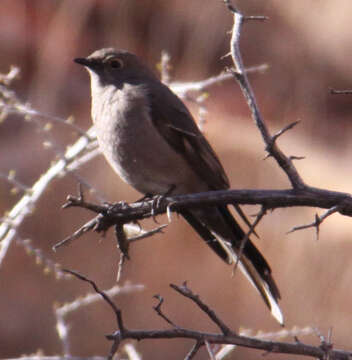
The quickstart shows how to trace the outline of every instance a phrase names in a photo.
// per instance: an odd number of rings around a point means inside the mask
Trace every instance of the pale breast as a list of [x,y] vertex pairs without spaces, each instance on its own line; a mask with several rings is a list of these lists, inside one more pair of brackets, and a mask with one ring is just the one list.
[[122,89],[116,91],[113,87],[106,89],[98,102],[93,101],[92,108],[92,115],[101,149],[109,163],[122,179],[142,193],[161,194],[166,193],[172,186],[176,186],[174,193],[187,193],[208,190],[182,156],[175,151],[164,139],[151,121],[147,93],[143,86],[125,84]]

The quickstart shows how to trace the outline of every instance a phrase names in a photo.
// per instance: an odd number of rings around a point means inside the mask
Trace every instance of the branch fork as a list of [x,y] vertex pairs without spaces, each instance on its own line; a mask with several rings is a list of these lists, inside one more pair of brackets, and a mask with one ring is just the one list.
[[263,340],[257,337],[242,336],[231,330],[219,316],[188,287],[186,281],[180,286],[170,283],[170,287],[187,299],[191,300],[203,313],[207,315],[214,324],[220,329],[221,333],[208,333],[186,329],[175,324],[160,310],[164,299],[160,296],[156,296],[160,303],[153,309],[173,328],[164,330],[131,330],[125,326],[123,319],[122,312],[114,303],[107,294],[100,290],[97,285],[93,281],[74,271],[70,270],[62,270],[83,281],[88,282],[110,307],[114,312],[118,329],[113,333],[105,337],[113,343],[107,360],[112,360],[122,341],[130,339],[138,340],[153,339],[175,339],[179,338],[192,339],[195,343],[185,358],[185,360],[192,359],[198,352],[202,346],[206,346],[208,351],[212,353],[211,344],[230,344],[262,350],[268,353],[281,353],[301,355],[316,358],[323,360],[328,359],[334,359],[349,360],[352,356],[352,352],[345,351],[334,349],[329,337],[328,342],[324,337],[319,334],[320,341],[320,345],[316,346],[307,345],[297,340],[297,335],[295,335],[293,343]]

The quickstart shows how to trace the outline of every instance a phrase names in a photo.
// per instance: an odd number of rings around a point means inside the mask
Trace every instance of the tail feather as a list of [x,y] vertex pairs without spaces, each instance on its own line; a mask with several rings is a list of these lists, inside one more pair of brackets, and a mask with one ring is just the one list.
[[191,211],[182,210],[182,215],[186,220],[197,232],[201,236],[208,246],[210,246],[213,251],[221,258],[228,263],[229,254],[228,253],[212,233],[207,226],[198,219],[197,216],[193,215]]
[[[214,251],[225,261],[230,264],[234,264],[237,260],[237,255],[241,247],[241,243],[245,234],[233,217],[225,205],[218,207],[207,207],[200,209],[195,209],[182,211],[182,215]],[[280,297],[279,291],[271,274],[271,270],[265,259],[251,241],[248,238],[243,249],[239,263],[239,267],[250,282],[257,290],[270,310],[272,314],[282,326],[284,322],[283,316],[278,304]]]
[[273,283],[275,284],[270,274],[264,278],[261,274],[258,273],[249,259],[245,257],[241,257],[241,260],[239,261],[239,265],[242,271],[252,284],[258,291],[261,295],[264,301],[270,310],[273,317],[278,321],[280,325],[284,326],[284,318],[278,303],[279,298],[276,297],[272,290],[270,284]]
[[[271,275],[271,269],[269,265],[263,256],[255,246],[252,241],[248,239],[243,250],[243,255],[250,260],[254,267],[257,271],[263,277],[274,297],[277,300],[282,299],[278,288],[274,280]],[[233,231],[235,238],[232,242],[232,246],[239,248],[238,246],[241,246],[242,239],[245,237],[245,234],[232,215],[226,206],[223,206],[218,208],[226,222]]]

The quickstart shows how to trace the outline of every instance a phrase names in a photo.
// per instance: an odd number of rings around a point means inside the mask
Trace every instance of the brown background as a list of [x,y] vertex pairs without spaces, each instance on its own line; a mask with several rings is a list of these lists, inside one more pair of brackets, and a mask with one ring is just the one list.
[[[73,58],[87,55],[95,49],[111,45],[136,52],[152,66],[159,62],[161,50],[166,49],[172,57],[173,79],[185,81],[199,80],[218,73],[229,63],[229,59],[219,60],[228,50],[232,18],[220,1],[180,0],[71,0],[59,1],[37,0],[2,0],[0,16],[0,72],[6,73],[12,63],[21,67],[21,79],[13,85],[19,96],[39,111],[64,118],[74,114],[77,124],[86,130],[90,125],[88,75],[72,62]],[[350,20],[352,5],[351,0],[317,1],[237,1],[245,14],[261,14],[271,17],[266,23],[253,22],[246,25],[241,42],[246,66],[268,63],[271,68],[264,74],[250,75],[262,112],[273,132],[293,121],[302,120],[300,125],[280,139],[280,145],[289,154],[307,157],[296,164],[306,182],[315,186],[351,192],[351,96],[329,96],[328,87],[352,88]],[[191,287],[235,330],[241,327],[267,331],[280,330],[257,294],[238,272],[232,280],[231,269],[215,257],[186,224],[175,216],[165,234],[136,244],[131,251],[132,259],[125,268],[123,281],[146,284],[145,292],[120,296],[115,301],[123,310],[127,326],[134,328],[166,328],[167,324],[152,311],[154,293],[162,294],[166,299],[164,309],[177,324],[202,330],[216,330],[199,310],[170,290],[168,284],[188,280]],[[261,239],[256,242],[269,261],[283,297],[281,305],[285,315],[287,328],[315,326],[324,334],[332,327],[334,346],[351,350],[350,336],[352,316],[350,312],[352,268],[350,264],[352,220],[338,215],[329,218],[321,227],[320,241],[316,241],[313,229],[286,235],[291,226],[312,222],[316,210],[298,208],[274,211],[265,218],[258,229]],[[22,247],[13,244],[0,269],[0,357],[14,357],[42,349],[46,355],[60,354],[62,350],[56,334],[52,307],[54,302],[68,302],[91,290],[78,280],[56,281],[52,275],[44,276],[42,266],[35,266],[35,257],[26,255]],[[88,235],[68,247],[52,253],[51,246],[69,234],[90,217],[86,212],[76,209],[61,211],[60,206],[68,193],[74,193],[77,182],[73,176],[54,181],[31,215],[19,229],[20,238],[30,238],[46,257],[85,274],[95,280],[101,288],[108,288],[115,283],[118,254],[111,232],[102,240],[95,234]],[[222,160],[234,188],[284,188],[289,185],[286,178],[272,159],[262,161],[264,154],[263,145],[236,84],[230,81],[213,88],[206,104],[209,111],[205,132]],[[48,167],[56,152],[43,149],[42,143],[49,135],[41,133],[33,122],[25,122],[21,116],[10,116],[0,127],[0,173],[15,169],[17,179],[30,186]],[[72,353],[80,356],[105,355],[110,345],[103,336],[115,329],[114,317],[104,303],[82,309],[70,317]],[[110,200],[135,200],[139,195],[117,178],[100,156],[77,172]],[[191,343],[183,340],[141,342],[137,346],[145,359],[181,359],[190,348]],[[59,149],[75,141],[76,135],[68,128],[55,124],[52,134]],[[10,184],[0,182],[0,209],[4,214],[21,196],[10,195]],[[261,354],[252,350],[235,350],[233,357],[257,358]],[[301,340],[318,344],[318,339],[313,336]],[[246,207],[247,214],[256,213],[257,207]],[[197,358],[207,358],[203,351]]]

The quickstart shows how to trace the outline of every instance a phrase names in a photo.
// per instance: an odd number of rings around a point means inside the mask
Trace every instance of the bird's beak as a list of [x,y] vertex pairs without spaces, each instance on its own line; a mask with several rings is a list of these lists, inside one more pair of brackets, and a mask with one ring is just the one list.
[[89,68],[93,70],[98,64],[96,60],[87,58],[75,58],[74,61],[75,62],[79,64]]

